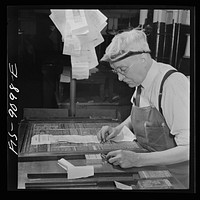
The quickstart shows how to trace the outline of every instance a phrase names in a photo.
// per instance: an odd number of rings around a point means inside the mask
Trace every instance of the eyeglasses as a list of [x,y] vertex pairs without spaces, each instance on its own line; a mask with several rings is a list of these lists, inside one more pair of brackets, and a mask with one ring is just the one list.
[[[128,53],[112,62],[110,62],[110,64],[114,64],[113,63],[124,59],[130,56],[135,55],[141,54],[144,53],[150,53],[150,51],[140,51],[136,52],[130,51]],[[113,69],[112,72],[116,74],[120,74],[124,76],[127,74],[128,70],[132,65],[128,67],[118,67],[117,69]]]
[[127,74],[128,70],[131,66],[125,68],[121,68],[113,69],[112,72],[116,74],[120,74],[124,76]]
[[121,57],[117,58],[120,54],[117,54],[113,56],[112,55],[110,59],[112,60],[110,62],[111,64],[122,60],[126,58],[131,56],[140,54],[145,53],[151,53],[151,51],[139,51],[133,52],[135,51],[130,51]]

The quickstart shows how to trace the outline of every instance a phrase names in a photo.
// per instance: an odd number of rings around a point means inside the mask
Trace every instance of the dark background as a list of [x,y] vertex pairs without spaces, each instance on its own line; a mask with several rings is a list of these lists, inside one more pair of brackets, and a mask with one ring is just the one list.
[[[70,60],[70,56],[62,54],[63,43],[61,37],[61,35],[57,28],[51,29],[54,25],[49,17],[50,13],[50,9],[37,9],[31,8],[20,8],[17,12],[18,36],[18,63],[19,77],[18,82],[20,90],[19,97],[19,120],[23,119],[23,108],[59,108],[58,103],[69,102],[70,91],[70,84],[64,84],[64,94],[61,99],[56,98],[55,92],[59,93],[58,84],[60,75],[62,72],[64,66],[71,66]],[[118,96],[120,103],[126,105],[130,103],[130,98],[134,90],[123,83],[118,81],[116,75],[112,75],[108,73],[111,67],[100,64],[97,67],[100,71],[94,75],[92,73],[91,77],[100,76],[105,82],[105,96],[103,100],[99,98],[99,84],[83,84],[84,81],[77,82],[77,88],[76,93],[77,101],[82,102],[89,100],[95,100],[99,102],[112,101],[113,96]],[[157,58],[155,54],[156,50],[157,28],[157,24],[153,23],[153,10],[149,10],[148,15],[148,20],[145,22],[152,28],[148,37],[148,41],[150,48],[152,51],[152,57],[158,61],[168,63],[170,62],[170,57],[173,26],[161,23],[158,51]],[[131,11],[126,9],[122,10],[107,10],[102,9],[101,11],[109,18],[118,17],[118,30],[126,29],[128,26],[137,27],[139,23],[139,9],[134,9]],[[172,64],[177,69],[185,50],[187,38],[186,33],[190,33],[190,27],[186,25],[181,25],[179,28],[177,23],[175,27],[174,50]],[[102,34],[104,38],[104,42],[96,47],[96,51],[98,59],[102,57],[106,48],[114,36],[104,30]],[[106,91],[109,83],[108,79],[113,79],[112,94]],[[167,31],[165,49],[163,49],[165,26]],[[182,70],[186,75],[190,75],[189,68]],[[179,43],[177,49],[176,46],[177,38],[179,35]],[[178,47],[178,52],[177,57],[175,54]]]

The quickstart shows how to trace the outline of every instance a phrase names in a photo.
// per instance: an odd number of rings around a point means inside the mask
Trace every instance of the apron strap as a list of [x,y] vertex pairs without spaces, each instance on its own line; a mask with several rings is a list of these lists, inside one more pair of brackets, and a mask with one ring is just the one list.
[[169,70],[164,76],[161,83],[160,88],[158,99],[158,105],[160,113],[163,115],[162,109],[161,106],[161,102],[163,89],[163,85],[165,81],[172,73],[177,72],[177,70]]
[[139,107],[140,99],[140,97],[142,85],[140,85],[137,87],[136,94],[135,104],[138,108]]

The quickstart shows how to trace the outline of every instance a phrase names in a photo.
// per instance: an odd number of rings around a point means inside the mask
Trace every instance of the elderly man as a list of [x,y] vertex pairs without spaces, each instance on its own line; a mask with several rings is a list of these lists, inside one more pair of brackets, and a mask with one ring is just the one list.
[[98,132],[97,137],[103,142],[111,139],[118,135],[123,126],[125,125],[131,129],[135,135],[139,144],[144,148],[148,149],[149,153],[136,153],[132,151],[122,150],[112,151],[107,154],[108,161],[114,165],[118,165],[123,168],[148,166],[153,165],[169,165],[186,162],[189,160],[189,95],[189,81],[186,76],[181,73],[176,71],[172,66],[163,63],[157,62],[151,58],[150,52],[145,33],[141,30],[132,29],[133,30],[121,33],[115,36],[110,44],[107,48],[105,54],[101,60],[109,62],[114,72],[118,73],[118,79],[125,82],[131,87],[137,87],[137,88],[131,100],[133,104],[130,116],[124,121],[116,127],[112,128],[112,127],[105,126]]

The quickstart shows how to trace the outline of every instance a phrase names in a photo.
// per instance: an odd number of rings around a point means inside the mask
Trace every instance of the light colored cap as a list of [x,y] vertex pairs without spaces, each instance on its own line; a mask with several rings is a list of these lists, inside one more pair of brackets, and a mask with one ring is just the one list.
[[149,46],[147,42],[146,35],[143,30],[133,29],[132,30],[123,32],[119,34],[114,37],[109,45],[106,49],[104,56],[99,60],[101,61],[110,62],[114,62],[126,54],[130,51],[150,51]]

